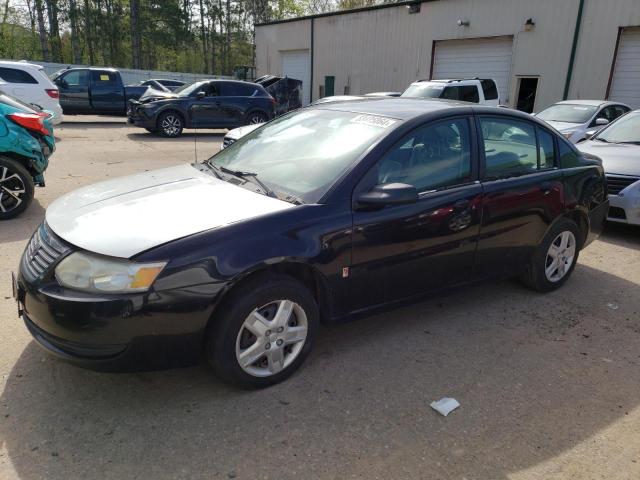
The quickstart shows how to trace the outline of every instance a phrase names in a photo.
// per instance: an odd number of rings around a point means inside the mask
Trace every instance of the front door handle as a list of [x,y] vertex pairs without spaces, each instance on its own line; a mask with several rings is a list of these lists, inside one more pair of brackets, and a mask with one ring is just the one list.
[[544,194],[545,195],[549,195],[553,189],[553,186],[551,182],[544,182],[540,184],[540,189]]

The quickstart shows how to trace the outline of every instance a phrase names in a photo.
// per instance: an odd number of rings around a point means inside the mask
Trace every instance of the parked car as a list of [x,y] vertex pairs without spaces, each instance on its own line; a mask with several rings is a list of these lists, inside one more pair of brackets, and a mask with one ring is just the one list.
[[124,86],[120,72],[110,68],[68,68],[57,72],[52,75],[52,80],[58,88],[60,93],[60,103],[64,112],[71,114],[99,114],[122,115],[126,113],[128,100],[138,98],[146,92],[148,86]]
[[197,82],[171,93],[166,93],[165,98],[146,102],[130,102],[127,121],[152,133],[156,132],[166,137],[177,137],[181,135],[184,128],[234,128],[242,125],[263,123],[275,116],[275,99],[267,93],[263,87],[255,83],[226,80],[207,80]]
[[559,102],[546,108],[535,115],[559,131],[562,135],[573,143],[577,143],[592,135],[597,131],[617,118],[631,110],[629,106],[621,103],[598,100],[569,100]]
[[271,75],[265,75],[255,80],[255,82],[263,87],[269,95],[270,95],[276,100],[276,117],[290,111],[302,107],[302,81],[288,77],[283,77]]
[[28,104],[34,104],[51,113],[50,120],[52,124],[59,124],[63,119],[63,112],[59,102],[59,91],[46,74],[43,67],[39,65],[24,62],[4,61],[0,61],[0,78],[8,84],[3,86],[3,92],[20,100]]
[[150,79],[145,81],[140,82],[140,86],[152,87],[157,90],[164,90],[173,91],[187,84],[181,81],[176,80],[164,79]]
[[0,220],[12,219],[20,214],[29,206],[34,196],[34,186],[45,186],[44,173],[48,164],[48,160],[55,149],[55,142],[50,114],[33,109],[29,104],[7,94],[0,92]]
[[578,149],[587,154],[595,155],[601,159],[606,175],[610,205],[608,216],[608,221],[640,225],[640,110],[636,110],[618,118],[600,131],[590,139],[577,145]]
[[[226,133],[220,146],[220,149],[224,149],[239,139],[263,125],[262,123],[258,124],[253,124],[247,125],[230,130]],[[351,101],[366,98],[361,96],[329,96],[318,99],[310,105],[316,105],[339,101]]]
[[608,208],[603,169],[542,122],[524,113],[453,102],[399,98],[330,103],[304,108],[275,119],[203,163],[187,164],[112,180],[79,189],[53,201],[23,256],[15,285],[19,311],[36,341],[58,356],[92,368],[111,368],[129,364],[141,369],[145,360],[163,362],[173,355],[196,362],[202,352],[222,379],[246,387],[263,387],[283,380],[299,367],[313,347],[320,321],[333,321],[478,280],[519,275],[536,291],[553,291],[565,283],[576,265],[578,253],[599,234]]
[[[419,80],[413,83],[399,96],[413,98],[436,98],[463,101],[491,106],[497,106],[501,103],[496,83],[491,79],[481,79],[475,78],[472,79]],[[377,92],[372,94],[377,96],[385,94],[394,96],[396,92]]]

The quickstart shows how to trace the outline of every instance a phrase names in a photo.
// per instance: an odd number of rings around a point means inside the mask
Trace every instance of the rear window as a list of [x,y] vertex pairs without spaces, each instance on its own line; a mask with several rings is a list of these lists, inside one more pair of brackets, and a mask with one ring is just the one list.
[[498,94],[497,87],[494,81],[490,79],[484,79],[480,81],[483,90],[484,96],[486,100],[493,100],[498,99]]
[[16,68],[0,67],[0,77],[4,80],[9,83],[36,84],[39,82],[31,75],[27,72]]
[[221,90],[221,96],[243,96],[247,97],[257,95],[263,90],[257,85],[248,85],[237,83],[222,83]]
[[466,86],[448,86],[445,88],[441,98],[453,100],[459,100],[468,102],[479,103],[479,95],[478,88],[473,85],[468,85]]

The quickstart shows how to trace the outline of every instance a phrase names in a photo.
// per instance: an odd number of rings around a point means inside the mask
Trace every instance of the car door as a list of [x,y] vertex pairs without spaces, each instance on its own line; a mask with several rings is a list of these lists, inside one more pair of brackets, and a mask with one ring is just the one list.
[[[454,117],[420,126],[406,135],[389,150],[381,158],[356,187],[354,197],[351,284],[352,310],[359,310],[381,303],[398,300],[469,280],[471,273],[479,230],[482,187],[476,180],[476,144],[472,118],[466,117]],[[401,205],[390,205],[382,208],[364,209],[357,206],[357,196],[375,186],[391,183],[402,183],[415,186],[419,193],[417,202]]]
[[482,222],[476,259],[475,276],[480,278],[513,274],[522,271],[550,224],[564,209],[564,193],[562,179],[562,171],[558,168],[556,135],[547,129],[526,120],[508,116],[479,116],[477,121],[480,146],[481,176],[484,193],[482,204]]
[[94,111],[99,112],[123,112],[125,108],[124,88],[120,77],[117,72],[106,70],[92,70],[90,78],[91,85],[90,92],[91,105]]
[[247,115],[251,101],[251,97],[257,90],[249,85],[237,82],[223,82],[221,87],[222,97],[221,108],[224,113],[225,121],[228,122],[226,126],[231,127],[245,125]]
[[77,111],[82,112],[90,110],[89,89],[89,70],[72,70],[62,74],[54,82],[58,87],[61,106],[68,111]]
[[190,107],[189,107],[192,120],[194,127],[208,128],[225,126],[224,113],[221,108],[223,99],[220,95],[220,86],[221,82],[210,82],[205,84],[196,92],[194,92]]

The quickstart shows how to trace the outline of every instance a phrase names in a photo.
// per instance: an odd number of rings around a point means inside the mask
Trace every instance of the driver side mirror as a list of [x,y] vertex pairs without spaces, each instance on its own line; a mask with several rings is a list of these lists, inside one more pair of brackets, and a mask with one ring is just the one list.
[[417,189],[412,185],[401,183],[389,183],[377,185],[367,192],[361,193],[357,199],[358,206],[366,208],[369,207],[376,207],[381,208],[390,205],[395,205],[408,204],[417,202],[419,197]]
[[196,98],[201,99],[205,98],[206,94],[204,91],[200,91],[196,93]]
[[597,118],[595,121],[595,125],[598,126],[604,126],[609,124],[610,123],[607,119],[603,118]]

